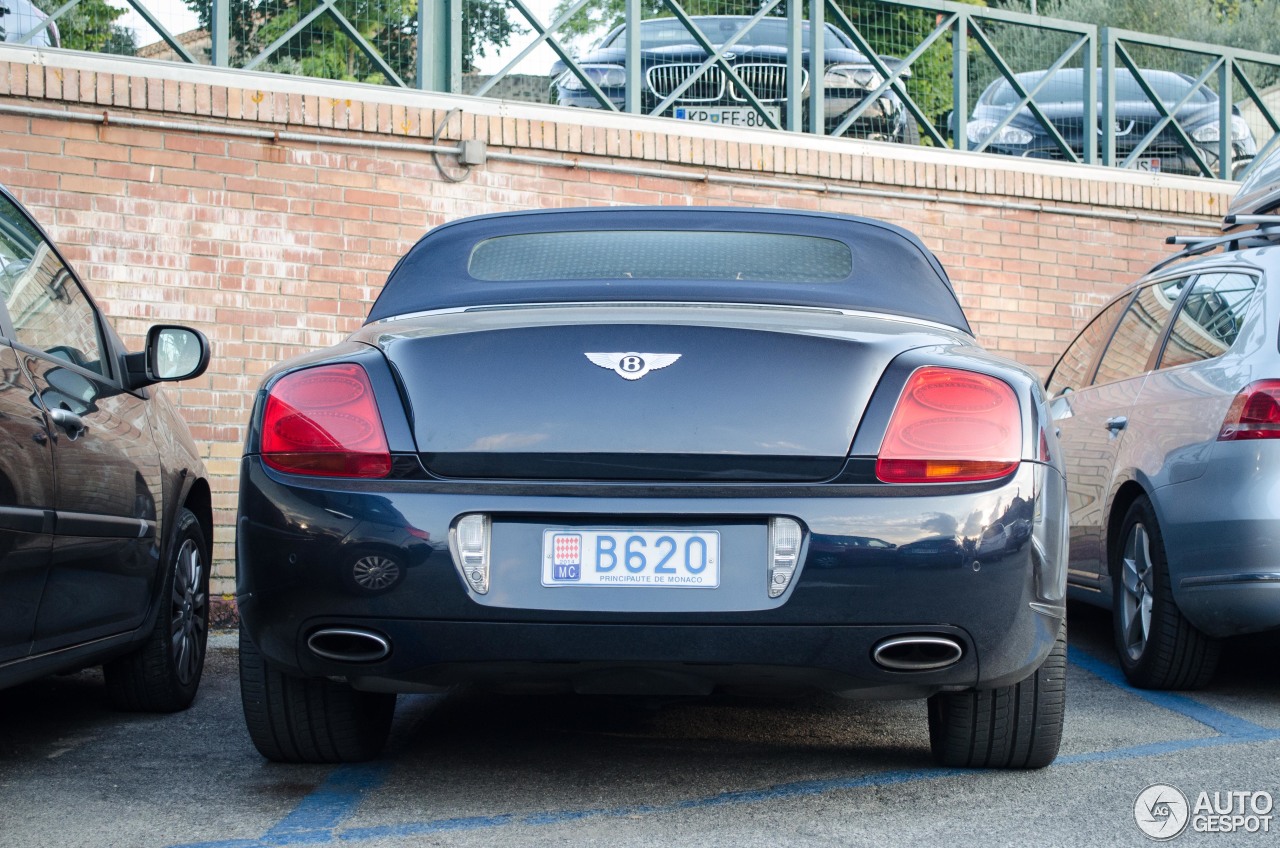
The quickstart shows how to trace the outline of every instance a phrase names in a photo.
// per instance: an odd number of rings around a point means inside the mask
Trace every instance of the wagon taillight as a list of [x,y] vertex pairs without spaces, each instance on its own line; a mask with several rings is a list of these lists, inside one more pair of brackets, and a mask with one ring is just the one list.
[[391,459],[381,419],[368,376],[361,366],[354,364],[340,364],[314,367],[288,374],[278,380],[270,389],[265,405],[262,428],[261,453],[267,465],[277,470],[305,475],[372,478],[386,477],[391,471]]
[[889,483],[973,482],[1000,478],[1014,471],[1020,462],[1022,438],[1020,405],[1012,388],[1002,380],[979,373],[931,365],[917,369],[909,378],[890,419],[876,463],[876,478]]
[[1219,441],[1280,438],[1280,380],[1269,379],[1256,381],[1248,385],[1238,393],[1228,410],[1218,436]]

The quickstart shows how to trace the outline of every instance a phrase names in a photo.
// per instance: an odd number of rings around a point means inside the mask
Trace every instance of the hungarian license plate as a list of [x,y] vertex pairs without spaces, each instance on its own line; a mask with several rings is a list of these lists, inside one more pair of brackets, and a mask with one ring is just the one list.
[[576,586],[686,588],[717,588],[719,583],[719,533],[714,531],[600,529],[549,529],[544,531],[541,585],[549,587]]
[[1161,171],[1161,158],[1141,158],[1136,161],[1136,169],[1142,171],[1157,173]]
[[[677,119],[703,123],[718,124],[735,127],[754,128],[767,128],[771,126],[754,107],[721,107],[709,106],[707,107],[676,107],[673,114]],[[766,106],[765,111],[773,121],[775,125],[780,126],[780,109],[776,106]]]

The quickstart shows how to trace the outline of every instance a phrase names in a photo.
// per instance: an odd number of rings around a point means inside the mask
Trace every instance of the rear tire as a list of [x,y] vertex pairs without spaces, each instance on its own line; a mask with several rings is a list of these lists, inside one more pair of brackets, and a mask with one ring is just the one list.
[[389,733],[396,700],[395,694],[361,692],[347,685],[324,678],[306,678],[290,676],[271,667],[241,627],[239,656],[242,703],[249,734],[257,750],[270,761],[292,763],[350,763],[373,759],[382,751]]
[[176,515],[174,536],[152,628],[146,640],[133,652],[104,664],[103,668],[108,698],[117,709],[132,711],[173,712],[185,709],[193,702],[200,683],[207,647],[209,604],[210,549],[196,515],[181,507]]
[[928,698],[928,712],[931,749],[935,760],[944,767],[1033,769],[1048,766],[1057,756],[1061,741],[1065,706],[1066,625],[1064,620],[1051,651],[1045,661],[1031,676],[1012,686],[956,693],[940,693]]
[[1201,688],[1211,680],[1219,657],[1220,644],[1197,629],[1181,613],[1174,600],[1162,536],[1150,499],[1141,496],[1129,508],[1119,526],[1110,554],[1113,582],[1113,614],[1115,639],[1120,665],[1130,683],[1138,688],[1183,690]]

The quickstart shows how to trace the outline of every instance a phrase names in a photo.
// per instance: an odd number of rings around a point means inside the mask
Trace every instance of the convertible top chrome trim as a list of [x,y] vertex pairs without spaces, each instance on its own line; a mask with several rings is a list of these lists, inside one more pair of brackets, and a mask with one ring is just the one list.
[[972,338],[973,334],[954,326],[919,318],[871,311],[781,304],[667,301],[623,301],[609,302],[591,301],[565,302],[492,304],[419,311],[386,317],[374,323],[384,324],[425,317],[494,311],[557,309],[563,308],[582,309],[605,309],[647,307],[663,307],[703,309],[781,311],[833,315],[883,320],[942,330]]

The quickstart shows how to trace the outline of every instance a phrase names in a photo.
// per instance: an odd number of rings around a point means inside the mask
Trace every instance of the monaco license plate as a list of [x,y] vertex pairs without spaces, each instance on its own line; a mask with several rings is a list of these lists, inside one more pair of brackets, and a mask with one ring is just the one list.
[[[767,128],[771,126],[754,107],[720,107],[710,106],[708,107],[675,107],[673,115],[678,119],[696,122],[748,128]],[[766,106],[765,111],[776,125],[780,126],[780,108],[775,106]]]
[[542,571],[542,586],[578,586],[684,588],[717,588],[719,583],[719,532],[712,531],[602,529],[549,529],[544,531]]

